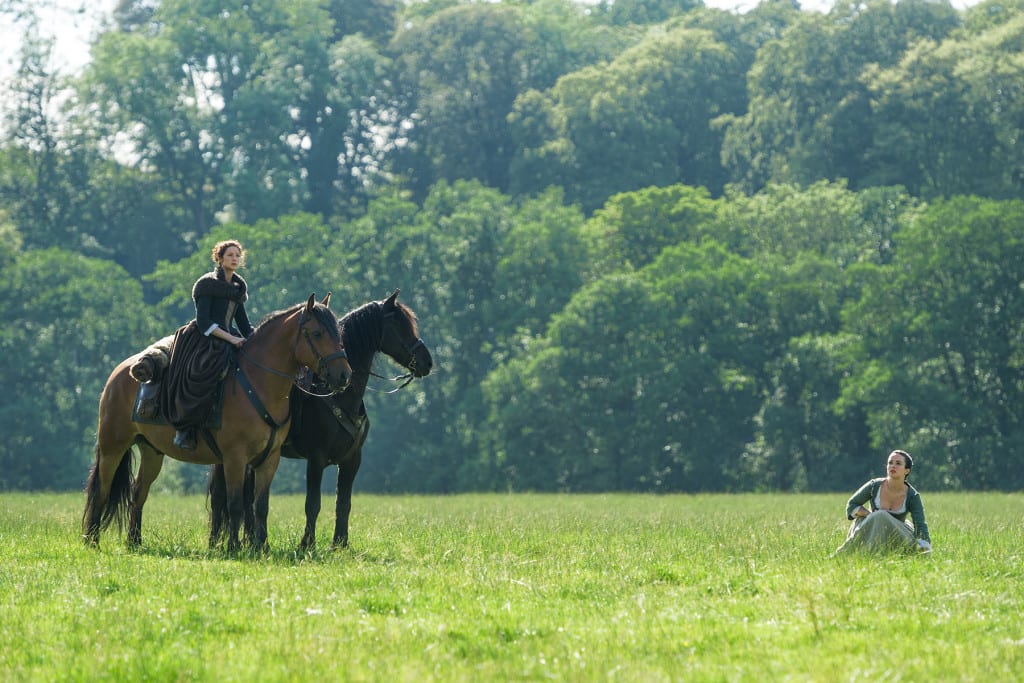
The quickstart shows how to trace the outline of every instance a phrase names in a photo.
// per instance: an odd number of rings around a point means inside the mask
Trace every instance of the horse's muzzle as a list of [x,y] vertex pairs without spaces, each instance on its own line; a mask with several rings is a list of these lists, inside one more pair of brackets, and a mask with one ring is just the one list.
[[414,344],[409,349],[412,355],[412,361],[407,368],[419,379],[426,376],[432,371],[433,362],[432,355],[421,338],[418,338]]
[[345,351],[341,350],[320,359],[320,367],[317,373],[327,384],[333,392],[341,392],[347,387],[353,372]]

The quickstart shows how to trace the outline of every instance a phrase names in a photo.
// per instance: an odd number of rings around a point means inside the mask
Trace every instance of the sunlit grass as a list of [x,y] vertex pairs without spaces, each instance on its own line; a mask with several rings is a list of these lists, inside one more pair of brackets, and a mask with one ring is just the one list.
[[[282,681],[301,680],[476,681],[497,680],[624,681],[827,681],[1014,680],[1024,669],[1024,627],[1020,627],[1024,495],[932,494],[926,497],[935,550],[929,557],[828,557],[845,534],[844,496],[469,495],[446,497],[355,497],[349,550],[333,551],[325,543],[309,554],[296,551],[302,527],[302,499],[281,495],[271,499],[271,552],[234,558],[207,549],[204,498],[155,495],[147,506],[143,548],[131,552],[115,531],[104,535],[100,551],[83,547],[78,538],[82,495],[0,495],[0,679],[23,681],[90,680],[157,680]],[[330,539],[332,513],[320,520],[320,539]]]

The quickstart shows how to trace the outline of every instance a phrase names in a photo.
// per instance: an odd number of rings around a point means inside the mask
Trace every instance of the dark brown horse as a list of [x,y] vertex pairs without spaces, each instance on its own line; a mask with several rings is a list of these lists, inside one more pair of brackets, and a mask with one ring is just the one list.
[[[220,428],[210,432],[212,438],[200,439],[196,451],[184,451],[173,445],[174,427],[133,421],[133,405],[139,385],[128,371],[140,353],[118,364],[108,379],[101,396],[95,460],[87,481],[87,498],[82,522],[84,541],[98,546],[100,534],[113,520],[121,529],[129,516],[128,543],[140,544],[142,513],[150,487],[161,470],[164,454],[192,464],[223,464],[229,521],[228,550],[233,552],[239,548],[238,534],[243,518],[243,492],[247,466],[253,470],[255,491],[268,490],[279,463],[280,449],[286,435],[291,417],[288,395],[297,371],[303,366],[319,368],[332,391],[344,389],[353,372],[345,354],[336,318],[327,307],[329,295],[318,304],[312,294],[306,303],[267,315],[237,354],[225,381]],[[141,459],[137,478],[132,476],[132,445],[139,448]],[[266,544],[266,527],[253,531],[258,548]]]
[[[432,356],[419,335],[417,319],[413,311],[397,301],[398,290],[384,300],[370,302],[346,314],[340,322],[342,339],[353,369],[352,381],[344,391],[330,396],[316,396],[297,387],[292,390],[294,417],[290,431],[281,452],[282,457],[307,459],[305,516],[306,524],[300,547],[310,550],[315,544],[316,523],[321,507],[321,486],[324,470],[331,465],[338,465],[336,516],[333,545],[347,547],[353,483],[361,463],[361,451],[369,429],[369,421],[363,401],[376,352],[384,353],[409,371],[408,379],[426,376],[432,370]],[[227,515],[223,466],[217,465],[211,469],[209,489],[211,501],[211,539],[215,539],[221,534]],[[267,509],[267,503],[256,498],[255,513],[252,508],[253,490],[247,486],[246,535],[250,536],[250,527],[253,523],[265,525],[265,520],[259,521],[259,511]]]

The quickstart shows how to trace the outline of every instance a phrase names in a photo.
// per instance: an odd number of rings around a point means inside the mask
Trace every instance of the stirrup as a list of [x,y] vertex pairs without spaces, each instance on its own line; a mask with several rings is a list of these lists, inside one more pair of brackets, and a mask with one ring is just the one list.
[[181,430],[176,430],[176,433],[173,442],[175,446],[183,450],[192,451],[196,450],[197,445],[196,430],[192,428]]

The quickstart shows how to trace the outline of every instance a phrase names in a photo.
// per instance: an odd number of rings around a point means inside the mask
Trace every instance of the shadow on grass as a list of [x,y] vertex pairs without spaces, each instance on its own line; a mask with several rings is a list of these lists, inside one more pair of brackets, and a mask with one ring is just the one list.
[[311,562],[333,562],[342,557],[350,557],[354,554],[347,549],[317,548],[310,550],[302,550],[297,547],[272,547],[264,549],[258,549],[245,545],[236,552],[230,552],[222,545],[211,548],[191,543],[179,543],[169,539],[153,539],[135,547],[125,546],[126,552],[134,555],[172,559],[200,561],[234,561],[255,562],[279,565],[292,565]]
[[[343,548],[326,545],[309,550],[300,549],[297,542],[291,545],[258,549],[245,545],[236,552],[230,553],[223,544],[211,548],[198,544],[191,538],[185,540],[155,537],[133,547],[123,542],[119,543],[119,552],[138,556],[174,560],[204,561],[249,562],[281,566],[292,566],[304,564],[329,564],[352,561],[362,564],[388,566],[396,560],[390,556],[349,547]],[[109,540],[104,546],[110,547]]]

